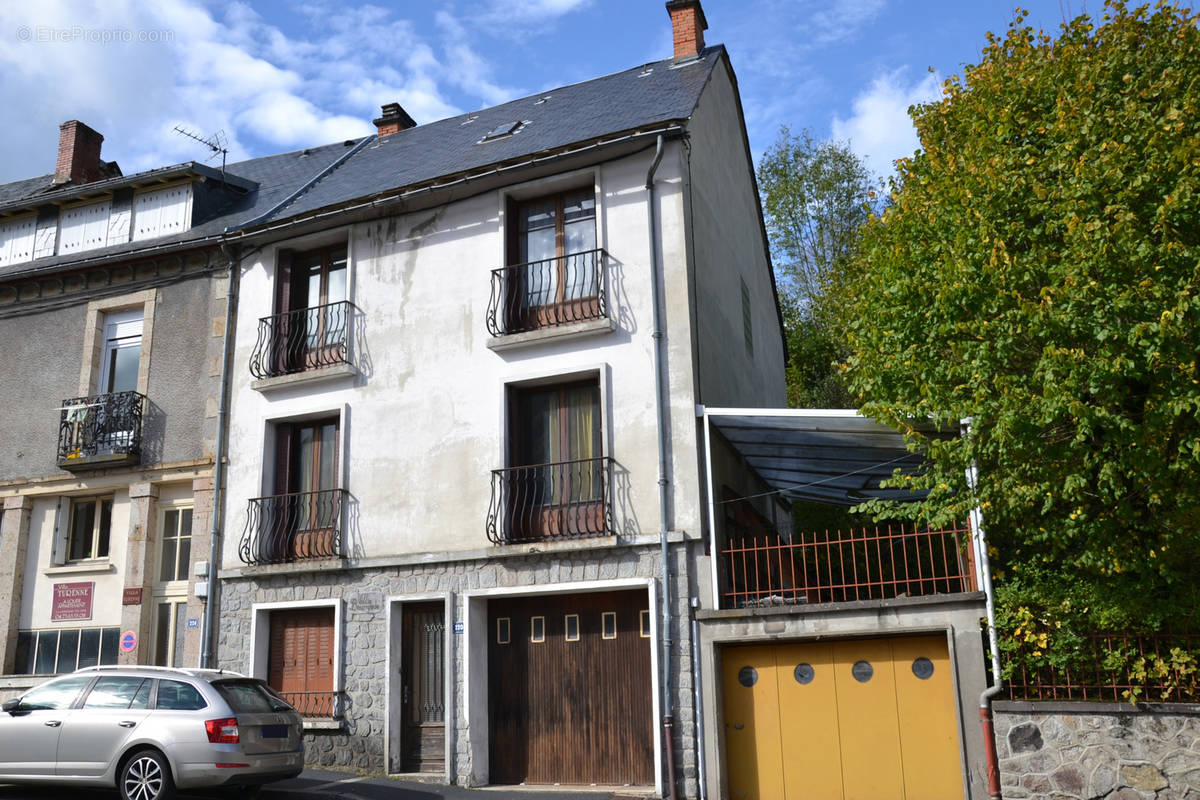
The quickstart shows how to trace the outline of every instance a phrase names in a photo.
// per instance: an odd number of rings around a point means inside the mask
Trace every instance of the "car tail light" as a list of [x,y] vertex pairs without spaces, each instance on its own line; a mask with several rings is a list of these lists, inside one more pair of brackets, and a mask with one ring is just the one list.
[[224,719],[208,720],[205,723],[209,743],[239,743],[239,732],[236,718],[222,718]]

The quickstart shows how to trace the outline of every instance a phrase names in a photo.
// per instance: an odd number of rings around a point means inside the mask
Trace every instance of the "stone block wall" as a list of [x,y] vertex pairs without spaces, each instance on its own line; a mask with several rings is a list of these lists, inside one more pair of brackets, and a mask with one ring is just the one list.
[[[462,593],[482,589],[529,586],[552,589],[555,584],[574,584],[573,591],[582,583],[636,578],[655,579],[661,575],[660,551],[654,546],[628,546],[578,552],[565,551],[480,560],[467,560],[318,572],[297,572],[229,577],[222,580],[218,649],[218,666],[243,672],[249,669],[253,604],[342,598],[344,610],[344,714],[339,727],[306,732],[306,761],[311,765],[380,773],[388,770],[384,760],[385,722],[388,715],[385,666],[389,644],[386,616],[386,598],[435,592],[451,592],[454,599],[454,621],[463,622]],[[676,544],[671,549],[674,594],[672,695],[675,700],[675,743],[677,775],[686,798],[698,795],[689,613],[686,545]],[[471,785],[476,781],[470,746],[471,733],[465,701],[463,637],[451,636],[446,666],[457,677],[453,720],[447,720],[447,736],[453,738],[450,773],[458,784]],[[655,736],[661,736],[660,720],[655,719]],[[656,642],[657,654],[661,659],[661,642]],[[650,609],[657,618],[662,609]]]
[[1200,706],[1179,704],[1134,706],[1126,703],[1058,702],[996,702],[994,720],[1003,796],[1007,800],[1022,798],[1051,798],[1069,800],[1200,800]]

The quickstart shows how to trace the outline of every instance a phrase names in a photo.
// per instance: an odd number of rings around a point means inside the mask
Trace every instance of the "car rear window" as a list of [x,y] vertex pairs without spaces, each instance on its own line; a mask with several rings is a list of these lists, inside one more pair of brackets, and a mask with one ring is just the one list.
[[203,697],[195,687],[183,682],[171,680],[159,680],[157,703],[156,707],[160,710],[183,710],[187,711],[203,709],[208,705]]
[[289,707],[285,702],[273,694],[262,684],[256,681],[223,681],[212,684],[227,702],[235,713],[265,713],[284,709]]

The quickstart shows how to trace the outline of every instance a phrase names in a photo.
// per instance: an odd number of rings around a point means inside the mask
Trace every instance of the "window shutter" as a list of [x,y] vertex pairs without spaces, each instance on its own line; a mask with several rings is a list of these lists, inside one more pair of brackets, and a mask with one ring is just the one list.
[[518,217],[518,202],[510,196],[505,198],[505,252],[506,264],[513,265],[520,263],[520,250],[519,246],[520,236]]
[[293,279],[292,263],[294,254],[292,250],[282,249],[277,252],[277,267],[275,293],[275,308],[277,314],[282,314],[291,310],[291,294]]
[[66,561],[69,534],[71,507],[71,497],[59,497],[55,517],[54,534],[51,551],[51,563],[55,565],[63,565]]

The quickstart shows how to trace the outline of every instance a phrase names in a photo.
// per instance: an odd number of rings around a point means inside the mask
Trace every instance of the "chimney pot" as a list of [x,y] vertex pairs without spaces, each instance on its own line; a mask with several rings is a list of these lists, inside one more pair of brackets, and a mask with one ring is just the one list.
[[372,121],[377,126],[377,133],[380,138],[400,131],[415,127],[416,123],[398,103],[393,102],[381,106],[382,116]]
[[665,5],[672,22],[674,49],[674,58],[678,60],[696,57],[705,46],[703,32],[708,28],[700,0],[668,0]]
[[60,135],[54,184],[83,184],[106,177],[105,166],[100,157],[103,136],[78,120],[71,120],[60,124]]

